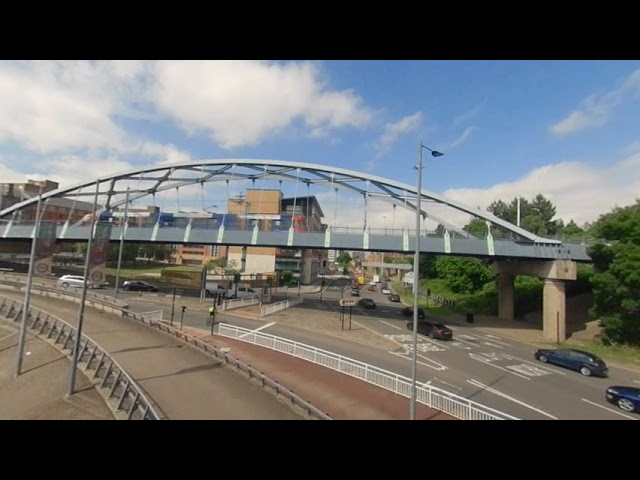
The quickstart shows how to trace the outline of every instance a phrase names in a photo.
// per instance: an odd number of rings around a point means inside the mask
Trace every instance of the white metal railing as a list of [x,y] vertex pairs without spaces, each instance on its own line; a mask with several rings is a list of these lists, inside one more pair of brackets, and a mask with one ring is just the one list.
[[225,300],[222,304],[222,310],[225,311],[231,309],[255,305],[260,303],[260,298],[259,294],[258,296],[247,297]]
[[[389,371],[328,351],[280,337],[227,324],[220,323],[218,335],[235,339],[267,348],[315,363],[359,379],[406,397],[410,397],[411,391],[411,379]],[[423,384],[417,386],[417,401],[429,407],[463,420],[520,420],[515,417],[430,385]]]
[[262,305],[260,315],[262,317],[273,314],[291,307],[303,303],[303,296],[298,297],[267,305]]

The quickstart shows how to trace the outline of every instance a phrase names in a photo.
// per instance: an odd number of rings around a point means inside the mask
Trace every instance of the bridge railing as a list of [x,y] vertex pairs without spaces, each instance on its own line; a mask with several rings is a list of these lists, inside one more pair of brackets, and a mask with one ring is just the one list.
[[260,318],[261,317],[267,316],[281,311],[296,305],[303,303],[303,298],[302,296],[296,297],[282,301],[271,304],[261,306]]
[[[98,391],[105,397],[109,406],[117,416],[121,415],[128,420],[158,420],[162,418],[138,385],[118,363],[101,347],[87,336],[82,334],[78,351],[78,365],[84,364],[84,372],[97,387]],[[68,357],[72,357],[75,343],[76,329],[68,323],[61,319],[37,308],[30,306],[27,316],[27,328],[40,337],[46,340]],[[21,321],[24,308],[23,303],[0,295],[0,315],[15,323]]]
[[[351,376],[406,397],[411,397],[411,379],[368,364],[321,349],[276,336],[222,323],[219,326],[219,335],[239,340],[264,347],[315,363]],[[519,419],[430,385],[422,384],[417,387],[417,401],[429,407],[463,420],[519,420]]]

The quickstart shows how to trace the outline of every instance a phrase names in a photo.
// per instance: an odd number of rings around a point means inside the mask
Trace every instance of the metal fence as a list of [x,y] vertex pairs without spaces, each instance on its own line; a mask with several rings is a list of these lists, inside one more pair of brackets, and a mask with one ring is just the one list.
[[[221,323],[219,327],[219,335],[254,344],[280,352],[315,363],[351,376],[406,397],[411,397],[411,379],[362,362],[321,349],[283,338],[227,324]],[[417,386],[417,401],[429,407],[463,420],[519,420],[518,418],[485,406],[433,386],[424,384]]]
[[224,311],[236,308],[255,305],[260,303],[261,296],[257,295],[258,296],[245,297],[241,298],[231,299],[223,301],[221,310]]
[[[136,383],[126,372],[109,354],[90,338],[83,334],[79,344],[78,365],[84,365],[83,370],[89,379],[98,387],[98,391],[106,398],[107,402],[116,414],[128,420],[160,420],[160,416]],[[27,316],[27,327],[35,334],[47,341],[68,357],[73,356],[76,329],[61,319],[34,307],[30,307]],[[14,322],[18,322],[22,319],[23,311],[23,303],[0,295],[0,315]]]
[[289,299],[279,302],[262,306],[261,308],[260,317],[262,317],[276,313],[291,307],[303,303],[303,297],[301,296],[295,298]]

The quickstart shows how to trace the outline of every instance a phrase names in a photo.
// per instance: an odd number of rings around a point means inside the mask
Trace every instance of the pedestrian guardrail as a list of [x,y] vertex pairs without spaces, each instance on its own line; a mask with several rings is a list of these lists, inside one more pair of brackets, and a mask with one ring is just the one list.
[[262,317],[276,313],[296,305],[303,303],[303,296],[298,297],[271,304],[265,305],[261,307],[260,317]]
[[223,301],[221,310],[224,311],[236,308],[240,308],[242,307],[255,305],[260,303],[260,296],[255,296],[247,297],[225,300]]
[[178,339],[193,347],[226,363],[235,367],[239,371],[247,374],[250,379],[254,379],[260,383],[263,388],[270,388],[275,394],[284,398],[293,405],[295,405],[304,410],[309,417],[317,419],[327,420],[331,420],[331,417],[314,406],[308,401],[303,399],[289,389],[281,385],[275,380],[271,379],[248,364],[242,362],[227,352],[184,332],[184,331],[138,313],[127,310],[123,310],[123,318],[126,318],[138,321],[145,325],[149,326]]
[[[280,337],[227,324],[221,323],[218,330],[219,335],[264,347],[296,357],[343,373],[406,397],[411,397],[411,379],[362,362],[311,346]],[[429,407],[463,420],[520,420],[515,417],[430,385],[423,384],[417,386],[416,401]]]
[[[102,348],[95,342],[83,334],[80,341],[78,352],[78,365],[84,365],[83,371],[91,381],[96,385],[98,390],[106,399],[108,404],[116,415],[128,420],[160,420],[160,416],[137,384],[117,362]],[[55,316],[34,307],[29,307],[27,314],[27,328],[37,335],[51,344],[68,357],[72,358],[75,341],[76,329],[66,322]],[[0,315],[15,323],[21,321],[23,315],[24,303],[0,295]]]

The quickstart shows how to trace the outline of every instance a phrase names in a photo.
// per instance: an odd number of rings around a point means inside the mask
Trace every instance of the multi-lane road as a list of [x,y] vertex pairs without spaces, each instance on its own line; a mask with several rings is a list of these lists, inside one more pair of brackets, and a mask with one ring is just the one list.
[[[610,366],[610,378],[585,377],[576,372],[537,362],[532,355],[536,347],[484,331],[481,325],[459,322],[443,317],[439,319],[453,330],[454,341],[445,342],[418,335],[418,380],[467,398],[522,419],[572,419],[639,420],[640,415],[621,411],[604,400],[604,391],[610,384],[640,386],[640,373]],[[353,307],[353,318],[366,327],[397,342],[402,348],[386,351],[276,323],[272,317],[262,320],[240,318],[219,313],[217,320],[251,329],[262,328],[261,331],[318,347],[409,377],[411,373],[411,332],[406,325],[412,319],[401,315],[402,304],[389,302],[386,295],[367,291],[366,287],[361,289],[361,298],[370,297],[376,302],[378,308],[371,310]],[[306,295],[304,304],[295,308],[305,315],[334,315],[340,308],[337,301],[343,296],[351,296],[347,281],[335,281],[324,290],[322,302],[319,295]],[[138,311],[150,310],[150,299],[136,300],[138,293],[129,292],[119,294],[130,302],[131,308]],[[203,313],[186,311],[185,325],[203,328]]]

